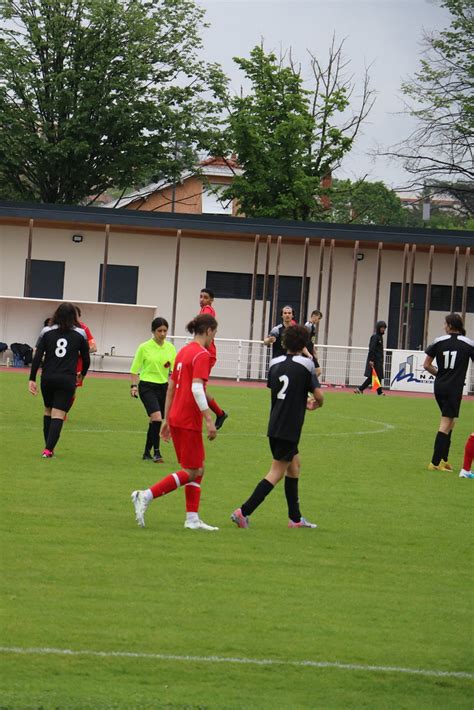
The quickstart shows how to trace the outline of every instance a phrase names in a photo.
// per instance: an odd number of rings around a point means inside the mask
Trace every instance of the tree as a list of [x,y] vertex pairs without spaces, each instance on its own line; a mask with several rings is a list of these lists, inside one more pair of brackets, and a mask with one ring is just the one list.
[[[342,55],[342,42],[337,48],[333,42],[326,68],[310,53],[312,89],[305,88],[300,67],[296,66],[291,56],[278,59],[273,52],[265,53],[263,46],[257,46],[251,51],[249,59],[239,58],[234,59],[251,83],[251,91],[247,96],[237,97],[231,102],[226,137],[243,171],[243,175],[235,176],[232,185],[223,193],[227,199],[236,198],[241,213],[247,215],[299,220],[315,219],[322,215],[323,207],[318,197],[321,191],[321,180],[339,166],[343,157],[351,148],[362,121],[374,103],[366,72],[363,93],[358,110],[347,116],[353,85],[343,77],[347,64]],[[340,118],[345,111],[346,121]]]
[[415,131],[401,144],[381,154],[401,159],[405,168],[413,177],[410,187],[421,187],[425,185],[429,188],[441,180],[445,185],[450,182],[462,181],[473,184],[474,172],[474,0],[443,0],[441,4],[451,12],[452,18],[450,28],[437,34],[424,34],[424,56],[421,62],[421,67],[414,77],[402,85],[402,90],[407,98],[407,112],[418,121]]
[[408,221],[407,212],[403,207],[400,199],[393,190],[389,189],[381,182],[367,182],[363,180],[359,180],[353,183],[349,180],[335,180],[332,187],[327,194],[330,203],[330,207],[323,217],[329,221],[339,223],[373,224],[382,225],[405,226]]
[[207,149],[213,140],[219,120],[226,79],[217,65],[204,63],[198,58],[203,12],[190,0],[0,0],[0,17],[4,22],[0,34],[0,196],[54,203],[78,203],[113,186],[125,189],[153,173],[172,180],[184,169],[196,163],[198,151]]

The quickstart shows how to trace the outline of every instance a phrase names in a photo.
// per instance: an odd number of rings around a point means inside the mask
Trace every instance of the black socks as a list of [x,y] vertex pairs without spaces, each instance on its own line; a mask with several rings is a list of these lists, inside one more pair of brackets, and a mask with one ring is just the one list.
[[257,485],[251,496],[249,498],[241,507],[242,514],[245,516],[251,515],[254,511],[264,500],[269,493],[273,490],[274,486],[267,479],[262,479]]
[[48,438],[50,428],[51,420],[51,416],[49,415],[44,415],[43,420],[43,430],[45,445],[46,446]]
[[446,434],[442,432],[438,431],[435,439],[433,455],[432,460],[432,464],[437,467],[440,463],[441,459],[446,459],[447,456],[446,451],[450,452],[449,451],[450,441],[450,435]]
[[46,448],[51,451],[53,451],[60,437],[61,431],[63,424],[63,420],[58,418],[51,418],[49,429],[48,436],[46,443]]
[[300,522],[301,518],[301,514],[299,506],[298,487],[299,479],[285,476],[285,494],[288,506],[288,516],[294,523]]

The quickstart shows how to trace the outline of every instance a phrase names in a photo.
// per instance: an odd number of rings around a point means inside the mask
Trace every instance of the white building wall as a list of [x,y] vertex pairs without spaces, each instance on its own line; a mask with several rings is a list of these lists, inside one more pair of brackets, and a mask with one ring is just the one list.
[[[81,229],[50,229],[34,227],[32,258],[66,261],[64,300],[92,303],[83,306],[84,316],[97,338],[102,353],[115,346],[116,353],[132,354],[137,344],[148,337],[149,323],[156,312],[171,321],[176,252],[176,235],[136,234],[112,231],[110,235],[108,263],[139,266],[138,303],[146,306],[97,305],[100,265],[104,258],[105,231]],[[199,311],[199,291],[205,285],[207,270],[253,273],[254,241],[182,237],[181,242],[179,281],[176,317],[176,335],[184,335],[186,323]],[[353,271],[353,247],[335,247],[328,344],[344,345],[348,343]],[[0,297],[22,297],[28,242],[28,226],[1,226],[0,231]],[[366,347],[373,326],[377,249],[362,249],[365,258],[359,262],[352,345]],[[3,298],[0,314],[0,341],[32,342],[51,308],[40,301],[33,307],[19,301],[7,303]],[[235,299],[215,299],[220,338],[249,338],[250,301]],[[309,247],[307,275],[311,278],[307,309],[320,308],[324,315],[318,338],[323,343],[328,310],[329,240],[325,248],[321,304],[317,303],[320,245]],[[402,281],[403,251],[387,248],[383,252],[378,317],[388,321],[390,283]],[[303,276],[303,244],[281,244],[280,275]],[[453,255],[435,252],[432,283],[451,286],[453,277]],[[428,274],[428,253],[416,252],[415,283],[426,283]],[[429,341],[441,333],[444,312],[430,312]],[[254,338],[260,339],[262,303],[256,303]],[[266,243],[262,237],[259,252],[258,273],[265,273]],[[464,278],[465,255],[459,257],[457,284],[462,286]],[[269,273],[274,274],[276,261],[276,243],[271,248]],[[474,314],[468,314],[466,319],[467,333],[474,334]],[[85,239],[78,245],[71,240],[74,233],[81,233]],[[471,256],[469,285],[474,286],[474,264]],[[406,279],[411,279],[409,258]]]

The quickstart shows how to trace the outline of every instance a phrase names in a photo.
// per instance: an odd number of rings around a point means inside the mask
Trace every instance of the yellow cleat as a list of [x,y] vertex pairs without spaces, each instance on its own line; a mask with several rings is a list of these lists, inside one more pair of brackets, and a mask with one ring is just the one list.
[[448,471],[452,472],[453,470],[453,468],[451,464],[447,461],[442,459],[440,463],[440,465],[444,471]]
[[436,466],[430,462],[428,465],[428,470],[433,471],[441,471],[445,470],[441,467],[441,464],[437,466]]

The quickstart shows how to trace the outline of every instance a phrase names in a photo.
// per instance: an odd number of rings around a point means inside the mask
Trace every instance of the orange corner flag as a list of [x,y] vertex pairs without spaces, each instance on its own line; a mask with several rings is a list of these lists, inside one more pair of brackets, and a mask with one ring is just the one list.
[[374,368],[372,368],[372,385],[371,387],[372,391],[375,391],[382,387],[381,386],[380,381],[376,372]]

